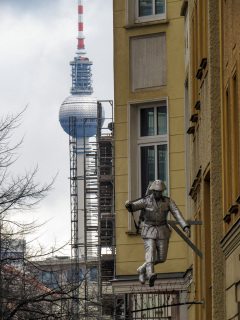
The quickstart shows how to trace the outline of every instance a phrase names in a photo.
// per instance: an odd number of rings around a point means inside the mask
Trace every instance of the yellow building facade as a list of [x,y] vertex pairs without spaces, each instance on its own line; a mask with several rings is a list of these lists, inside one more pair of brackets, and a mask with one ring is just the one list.
[[224,254],[224,259],[225,283],[224,283],[226,307],[226,319],[240,319],[240,270],[239,266],[240,248],[240,209],[239,205],[240,201],[240,149],[239,145],[240,141],[240,114],[239,85],[240,59],[240,36],[239,38],[240,28],[239,18],[240,10],[240,2],[235,0],[229,1],[220,0],[220,24],[221,82],[222,132],[223,176],[222,174],[223,184],[222,196],[223,202],[223,238],[221,242]]
[[[190,267],[187,257],[187,245],[174,230],[171,235],[167,261],[154,267],[158,277],[151,291],[147,284],[143,286],[138,282],[137,269],[145,260],[145,252],[141,236],[135,234],[135,228],[132,216],[127,211],[125,207],[125,200],[133,200],[144,196],[148,183],[158,179],[164,180],[167,186],[167,195],[175,201],[184,217],[188,219],[187,210],[188,196],[186,192],[186,163],[185,148],[186,130],[184,100],[185,64],[184,18],[180,14],[183,1],[169,0],[149,1],[113,0],[114,28],[114,70],[115,116],[114,130],[115,140],[115,181],[116,227],[116,278],[113,282],[113,287],[115,294],[120,296],[116,306],[123,304],[120,313],[126,319],[131,318],[131,312],[135,312],[137,316],[152,319],[157,319],[161,316],[171,316],[171,319],[186,319],[187,310],[186,306],[179,306],[179,301],[186,300],[187,290],[186,272]],[[171,297],[171,302],[175,301],[176,307],[158,309],[165,301],[168,290],[172,292],[174,287],[177,292],[182,291],[181,296],[177,295]],[[139,213],[135,213],[134,218],[137,222]],[[151,296],[151,302],[147,299]],[[155,310],[150,311],[143,308]]]
[[198,301],[202,301],[202,305],[191,305],[188,314],[188,318],[198,320],[219,319],[239,319],[239,300],[238,290],[239,274],[238,270],[239,258],[239,220],[238,212],[239,190],[239,125],[238,88],[239,38],[238,34],[239,26],[238,20],[239,6],[238,1],[188,0],[184,13],[189,41],[189,63],[186,69],[186,75],[188,79],[189,123],[188,133],[190,137],[189,143],[190,173],[191,219],[203,220],[203,226],[194,229],[193,240],[203,253],[203,260],[193,255],[189,251],[188,260],[192,267],[191,273],[196,290],[196,297]]
[[[116,279],[113,283],[113,288],[116,295],[124,295],[124,300],[118,299],[127,320],[134,314],[141,318],[158,319],[165,316],[171,319],[218,320],[240,319],[240,207],[240,94],[239,90],[240,58],[240,25],[239,21],[240,3],[236,0],[207,0],[153,1],[152,6],[145,9],[143,5],[152,1],[140,1],[114,1],[114,55],[115,85],[116,203]],[[202,221],[202,225],[191,226],[192,235],[191,240],[203,254],[203,260],[189,248],[173,230],[171,237],[167,261],[156,268],[158,277],[153,290],[139,284],[136,269],[144,262],[144,250],[141,237],[136,235],[133,220],[123,205],[127,199],[132,200],[143,196],[147,183],[157,178],[164,180],[168,188],[168,196],[175,200],[186,219],[191,220]],[[148,119],[151,108],[156,127],[149,136],[144,135],[141,119]],[[173,307],[167,308],[154,308],[166,304],[164,291],[170,294]],[[187,293],[188,299],[184,294],[172,297],[169,283],[172,288]],[[145,309],[158,309],[158,313],[136,313]],[[158,132],[158,120],[163,128]],[[150,303],[147,296],[155,302]]]
[[203,226],[194,229],[193,238],[196,245],[203,253],[203,260],[189,254],[189,260],[192,265],[192,272],[193,282],[196,289],[196,301],[202,301],[203,305],[191,305],[188,314],[189,318],[198,320],[207,319],[224,319],[223,271],[223,256],[220,244],[222,236],[222,203],[221,199],[222,185],[221,138],[221,125],[220,75],[219,26],[219,10],[218,1],[207,0],[195,1],[188,1],[189,49],[189,62],[187,76],[189,80],[189,127],[188,132],[190,136],[190,176],[191,186],[190,191],[191,199],[191,219],[202,220]]

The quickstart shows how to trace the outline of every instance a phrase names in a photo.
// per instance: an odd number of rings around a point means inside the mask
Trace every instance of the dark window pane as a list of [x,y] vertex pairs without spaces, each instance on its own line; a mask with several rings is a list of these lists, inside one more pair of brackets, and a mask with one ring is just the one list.
[[81,280],[83,279],[82,270],[83,269],[80,269],[76,270],[67,270],[67,277],[69,282],[77,282],[77,283]]
[[166,106],[162,106],[157,108],[157,134],[159,135],[163,135],[167,134],[167,110]]
[[45,284],[50,282],[51,280],[51,272],[42,272],[42,282]]
[[150,183],[152,183],[155,179],[155,155],[154,146],[148,146],[144,147],[141,147],[141,195],[144,196],[145,196],[146,191],[149,184]]
[[147,108],[145,109],[140,109],[140,135],[143,136],[153,136],[154,134],[154,108]]
[[59,272],[57,271],[43,271],[42,274],[42,282],[51,288],[56,289],[58,289],[59,276]]
[[90,281],[97,281],[97,273],[98,275],[97,269],[90,269]]
[[143,16],[153,15],[153,0],[139,0],[139,15],[140,17]]
[[155,0],[155,12],[156,10],[155,14],[161,14],[165,13],[165,0]]
[[168,158],[167,145],[158,145],[157,148],[158,174],[158,179],[163,180],[166,185],[167,188],[168,184]]

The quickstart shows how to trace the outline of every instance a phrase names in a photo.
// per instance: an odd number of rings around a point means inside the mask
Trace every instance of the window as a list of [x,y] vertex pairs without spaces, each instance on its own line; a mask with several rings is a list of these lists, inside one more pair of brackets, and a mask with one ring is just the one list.
[[136,23],[147,22],[152,21],[165,20],[166,18],[166,0],[126,0],[126,23],[129,25],[133,25]]
[[[194,257],[195,280],[195,284],[198,289],[197,291],[196,289],[196,301],[201,301],[203,292],[202,291],[202,260],[199,256],[195,254]],[[195,227],[194,238],[194,243],[197,248],[201,251],[202,251],[202,243],[201,226],[199,225]],[[202,306],[196,303],[195,308],[195,319],[197,320],[201,320],[203,315]],[[197,221],[201,221],[201,213],[199,210],[195,215]]]
[[149,16],[159,14],[164,14],[165,12],[165,0],[140,0],[138,1],[139,5],[139,16]]
[[232,101],[231,99],[232,107],[231,113],[232,115],[232,122],[231,126],[232,130],[231,134],[232,136],[232,141],[233,145],[232,152],[232,180],[233,187],[232,185],[233,193],[233,202],[238,197],[239,193],[239,161],[239,117],[238,96],[238,84],[236,70],[234,71],[232,78]]
[[224,176],[223,190],[224,198],[224,210],[225,231],[227,232],[232,225],[239,217],[239,212],[235,212],[237,204],[237,199],[239,195],[239,125],[239,116],[238,93],[238,77],[236,65],[233,70],[231,80],[229,79],[225,88],[225,97],[223,103],[223,154]]
[[90,281],[97,281],[98,275],[98,270],[96,269],[90,269]]
[[163,180],[168,187],[168,161],[167,128],[167,111],[166,102],[162,102],[153,106],[144,106],[139,108],[140,128],[140,136],[138,140],[138,144],[139,148],[140,156],[139,158],[140,162],[138,165],[140,173],[141,188],[140,193],[141,196],[144,196],[150,183],[157,179]]
[[148,185],[157,179],[163,180],[167,186],[167,154],[168,150],[167,149],[167,145],[152,145],[150,146],[144,146],[140,147],[141,153],[141,187],[142,185],[141,195],[144,196],[147,190]]
[[158,107],[141,108],[140,111],[140,136],[142,137],[147,136],[162,135],[166,135],[167,133],[167,119],[166,106],[161,106],[163,107]]
[[225,178],[225,183],[228,187],[226,191],[226,198],[225,211],[226,213],[231,205],[232,199],[232,193],[231,174],[231,115],[230,104],[229,89],[227,86],[225,93],[225,98],[224,119],[224,125],[225,123],[224,130],[224,134],[225,142],[224,146],[225,150],[224,157],[225,155],[225,172],[224,170]]
[[[164,181],[169,190],[169,140],[168,117],[168,106],[166,98],[145,101],[133,102],[129,102],[128,107],[128,148],[129,152],[128,163],[128,182],[129,190],[128,199],[133,200],[145,195],[148,185],[156,179],[160,179]],[[134,225],[132,215],[129,213],[129,230],[134,230]],[[139,212],[134,212],[135,221],[138,221]],[[166,190],[165,195],[169,194]]]
[[49,286],[49,287],[57,290],[59,287],[59,272],[57,271],[43,271],[40,276],[40,281],[44,283],[45,285]]
[[141,22],[157,20],[165,19],[166,17],[166,0],[136,0],[136,22]]
[[78,282],[83,279],[82,269],[77,269],[79,270],[67,270],[67,278],[69,282]]

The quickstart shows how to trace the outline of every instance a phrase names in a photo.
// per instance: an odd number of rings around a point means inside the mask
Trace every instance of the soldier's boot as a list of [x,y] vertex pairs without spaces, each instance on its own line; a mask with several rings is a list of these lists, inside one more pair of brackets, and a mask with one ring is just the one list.
[[157,277],[157,276],[154,272],[154,264],[152,263],[148,263],[146,267],[146,270],[149,282],[149,286],[152,287],[154,286],[154,283]]
[[146,262],[141,266],[137,269],[137,270],[139,277],[139,281],[143,284],[145,284],[146,276],[146,267],[147,263]]

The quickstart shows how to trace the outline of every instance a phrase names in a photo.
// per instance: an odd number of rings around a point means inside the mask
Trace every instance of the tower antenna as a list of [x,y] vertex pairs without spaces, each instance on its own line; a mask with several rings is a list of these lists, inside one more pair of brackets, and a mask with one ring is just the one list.
[[82,0],[78,0],[78,35],[77,40],[78,38],[78,44],[77,48],[78,50],[77,54],[81,54],[81,55],[86,53],[85,50],[85,45],[84,40],[85,38],[83,34],[83,4]]

